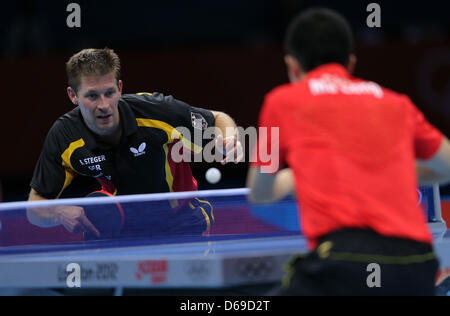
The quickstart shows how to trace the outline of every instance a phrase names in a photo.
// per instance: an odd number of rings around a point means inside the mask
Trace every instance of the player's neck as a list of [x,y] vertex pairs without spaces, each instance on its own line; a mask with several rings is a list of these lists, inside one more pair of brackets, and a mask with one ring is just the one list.
[[118,128],[113,134],[109,135],[99,135],[98,137],[101,141],[102,142],[110,145],[115,146],[119,145],[122,135],[122,128],[120,124]]

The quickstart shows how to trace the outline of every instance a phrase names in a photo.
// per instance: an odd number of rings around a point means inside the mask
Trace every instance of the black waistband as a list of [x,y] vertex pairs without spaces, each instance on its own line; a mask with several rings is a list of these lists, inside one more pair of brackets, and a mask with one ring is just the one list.
[[430,244],[407,239],[382,235],[370,229],[352,229],[345,229],[333,232],[318,239],[318,245],[328,241],[332,242],[333,246],[333,251],[360,253],[380,254],[392,256],[405,256],[428,253],[433,252],[433,248]]

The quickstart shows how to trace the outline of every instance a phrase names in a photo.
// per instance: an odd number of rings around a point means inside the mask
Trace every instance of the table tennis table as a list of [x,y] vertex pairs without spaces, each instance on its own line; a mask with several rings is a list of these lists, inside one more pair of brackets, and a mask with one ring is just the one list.
[[[233,293],[233,289],[245,287],[251,290],[243,294],[264,294],[263,290],[269,289],[280,282],[284,274],[284,267],[293,254],[306,252],[306,241],[296,225],[292,226],[292,212],[293,203],[276,207],[278,215],[284,208],[287,214],[283,223],[278,222],[280,215],[262,230],[259,222],[229,234],[219,229],[209,236],[193,236],[168,238],[94,241],[0,247],[0,288],[15,289],[64,289],[66,294],[72,289],[76,291],[78,286],[85,290],[92,289],[112,289],[115,295],[125,294],[127,290],[146,290],[154,294],[168,293],[175,294],[175,290],[187,290],[181,293],[197,293],[201,290],[208,294]],[[440,283],[450,275],[450,233],[442,229],[442,223],[430,223],[435,240],[435,248],[441,264]],[[251,214],[259,221],[271,222],[270,214],[264,209],[251,210]],[[234,198],[225,204],[235,209],[243,203]],[[220,200],[215,222],[225,221],[226,217],[221,217]],[[80,276],[78,284],[71,283],[76,272]],[[236,196],[245,197],[246,190],[237,192]],[[225,209],[222,215],[230,213],[230,209]],[[258,231],[252,231],[251,227],[257,225]],[[210,194],[206,192],[199,192],[200,196]]]
[[18,288],[67,288],[68,268],[71,263],[79,264],[81,275],[81,288],[116,288],[118,294],[123,288],[148,289],[163,288],[214,289],[273,283],[279,282],[283,275],[283,266],[294,253],[305,251],[306,247],[305,240],[300,236],[289,236],[264,237],[239,239],[205,238],[209,240],[190,241],[179,243],[168,243],[157,245],[146,245],[146,241],[117,243],[113,248],[97,242],[96,248],[86,249],[74,246],[67,250],[53,250],[23,254],[3,255],[0,260],[0,284]]

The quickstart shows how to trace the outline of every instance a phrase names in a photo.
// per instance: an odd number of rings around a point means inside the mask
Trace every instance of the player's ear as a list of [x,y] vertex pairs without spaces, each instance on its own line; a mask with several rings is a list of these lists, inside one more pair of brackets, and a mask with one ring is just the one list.
[[73,88],[69,86],[67,89],[68,96],[71,101],[74,105],[78,105],[77,97],[76,93],[74,89],[71,89]]
[[349,57],[348,66],[347,64],[347,69],[350,75],[353,75],[356,65],[357,61],[357,59],[356,55],[352,54]]
[[295,82],[301,79],[304,75],[303,70],[299,62],[296,58],[291,55],[286,55],[284,59],[286,64],[287,68],[288,75],[290,82]]
[[122,93],[123,85],[123,84],[122,80],[119,80],[118,83],[118,87],[119,93]]

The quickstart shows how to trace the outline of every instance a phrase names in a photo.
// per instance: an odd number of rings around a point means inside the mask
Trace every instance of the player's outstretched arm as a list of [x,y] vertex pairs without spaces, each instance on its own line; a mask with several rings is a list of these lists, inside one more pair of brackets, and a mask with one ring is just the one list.
[[250,188],[249,200],[254,203],[272,203],[282,199],[290,195],[295,196],[295,184],[293,174],[291,168],[281,169],[277,174],[261,173],[258,167],[251,166],[247,178],[247,187]]
[[[53,227],[63,225],[69,232],[74,233],[90,232],[100,236],[99,232],[93,224],[88,219],[82,207],[74,206],[58,206],[54,207],[27,208],[27,217],[30,223],[36,226],[44,228]],[[42,201],[46,199],[38,194],[34,189],[31,189],[28,201]]]
[[450,141],[445,136],[440,147],[436,154],[431,158],[427,160],[416,160],[416,168],[418,180],[420,184],[446,183],[450,182]]

